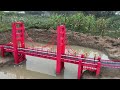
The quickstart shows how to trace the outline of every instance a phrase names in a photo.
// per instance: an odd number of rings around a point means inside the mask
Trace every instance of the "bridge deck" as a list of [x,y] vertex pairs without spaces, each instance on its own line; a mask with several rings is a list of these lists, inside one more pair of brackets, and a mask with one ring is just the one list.
[[[50,52],[41,49],[37,49],[33,48],[35,49],[31,48],[18,48],[18,53],[22,53],[28,55],[39,57],[48,59],[52,60],[56,60],[57,58],[57,53],[55,52],[48,51]],[[70,55],[69,54],[65,54],[61,56],[62,62],[67,62],[77,64],[79,63],[79,59],[80,60],[84,61],[81,63],[91,63],[97,65],[95,64],[99,61],[98,60],[94,60],[94,58],[81,58],[80,56]],[[115,62],[108,60],[109,61],[105,60],[102,59],[101,62],[102,66],[106,67],[113,66],[120,67],[120,62]],[[13,47],[8,45],[3,45],[5,51],[8,52],[14,52]],[[1,48],[3,46],[1,45],[0,45]]]
[[[50,59],[55,60],[57,59],[57,53],[55,52],[50,52],[40,49],[26,48],[18,48],[18,53],[24,53],[24,54],[38,57]],[[65,54],[61,56],[62,61],[64,62],[68,62],[76,64],[78,64],[79,60],[84,60],[84,58],[82,58],[79,56],[75,56],[67,54]],[[4,45],[4,50],[7,52],[14,52],[13,47],[11,46]],[[97,60],[93,60],[93,58],[88,58],[84,61],[87,61],[89,63],[95,63],[99,61]]]

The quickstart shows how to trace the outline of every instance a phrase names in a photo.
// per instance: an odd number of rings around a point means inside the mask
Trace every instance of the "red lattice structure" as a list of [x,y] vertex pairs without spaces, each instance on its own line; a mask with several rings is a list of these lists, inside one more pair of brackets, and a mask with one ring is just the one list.
[[56,62],[56,74],[60,74],[62,70],[63,70],[65,66],[64,65],[65,62],[75,64],[79,65],[78,66],[78,79],[80,79],[82,75],[84,70],[88,70],[92,72],[95,72],[97,77],[100,73],[100,69],[102,66],[105,67],[112,67],[120,68],[120,63],[118,62],[113,62],[109,60],[104,60],[100,58],[102,57],[97,57],[91,58],[87,57],[83,54],[77,55],[74,53],[76,53],[69,45],[69,47],[73,52],[74,54],[70,54],[72,53],[68,50],[69,53],[67,54],[65,53],[66,43],[66,29],[65,25],[61,25],[57,26],[57,37],[55,41],[57,41],[57,47],[56,51],[44,50],[44,48],[54,44],[54,36],[52,36],[51,43],[46,44],[48,45],[43,46],[40,48],[35,48],[27,47],[26,48],[27,44],[25,46],[25,34],[28,37],[29,37],[29,41],[34,42],[29,36],[30,35],[26,34],[25,33],[25,29],[24,24],[23,22],[13,22],[12,25],[12,42],[11,42],[7,44],[0,45],[1,52],[1,56],[4,57],[6,52],[12,52],[14,57],[14,63],[17,65],[24,61],[26,61],[25,56],[28,55],[34,56],[36,57],[45,58],[51,60],[55,60]]

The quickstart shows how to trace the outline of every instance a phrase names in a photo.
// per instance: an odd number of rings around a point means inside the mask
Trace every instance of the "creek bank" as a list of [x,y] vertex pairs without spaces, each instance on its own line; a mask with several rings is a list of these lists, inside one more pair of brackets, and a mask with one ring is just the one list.
[[[68,43],[71,45],[75,45],[82,46],[95,49],[102,51],[107,54],[110,59],[115,60],[120,60],[120,39],[111,38],[107,36],[102,37],[100,36],[92,36],[88,34],[78,33],[76,32],[72,33],[72,32],[68,30],[67,33]],[[50,41],[52,36],[55,36],[54,38],[56,38],[56,31],[55,30],[51,30],[35,29],[32,29],[28,30],[28,33],[35,42],[46,43]]]
[[[76,32],[72,32],[69,30],[67,30],[67,39],[69,44],[71,45],[75,45],[82,46],[95,49],[102,51],[107,54],[110,59],[115,60],[120,60],[120,39],[111,38],[107,36],[102,37],[100,36],[94,36],[87,34],[80,33]],[[51,29],[50,30],[42,29],[28,29],[30,30],[26,30],[28,34],[33,40],[33,41],[41,43],[46,43],[51,42],[51,38],[53,38],[55,40],[57,36],[56,35],[56,31]],[[0,44],[5,44],[11,41],[12,35],[11,36],[11,31],[7,31],[3,33],[0,33],[0,39],[1,37]],[[27,39],[28,39],[28,37],[24,37]]]

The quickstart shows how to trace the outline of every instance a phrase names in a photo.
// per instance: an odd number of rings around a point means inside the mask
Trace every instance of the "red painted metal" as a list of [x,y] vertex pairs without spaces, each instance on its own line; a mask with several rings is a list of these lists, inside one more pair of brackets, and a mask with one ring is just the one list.
[[[95,64],[96,63],[89,63],[85,61],[85,59],[84,60],[80,60],[78,66],[78,79],[80,79],[82,74],[83,70],[88,70],[92,72],[96,72],[96,76],[98,76],[100,74],[101,62],[100,63],[101,57],[97,57],[97,59],[95,59],[99,61]],[[81,58],[85,58],[85,56],[83,53],[81,56]],[[93,59],[94,61],[94,58]]]
[[100,73],[101,63],[99,62],[97,62],[97,66],[96,75],[97,77]]
[[97,60],[100,60],[97,62],[97,66],[96,75],[97,77],[100,73],[101,65],[101,61],[100,63],[101,58],[102,57],[98,56]]
[[[21,22],[13,22],[12,25],[12,38],[13,48],[14,52],[13,52],[15,63],[16,64],[17,64],[25,60],[25,54],[19,54],[18,51],[18,47],[20,47],[25,48],[24,39],[24,24]],[[20,25],[19,26],[19,27],[16,26]],[[22,59],[21,60],[21,58],[22,58]]]
[[[79,60],[78,67],[78,79],[80,79],[83,71],[83,64],[82,66],[83,62],[82,64],[83,60]],[[85,55],[83,54],[81,54],[81,58],[85,58]]]
[[61,57],[62,54],[65,54],[65,36],[66,32],[65,27],[64,25],[61,25],[57,27],[57,58],[56,71],[57,74],[60,74],[61,71],[64,67],[64,62],[62,62]]
[[82,60],[80,60],[78,66],[78,79],[80,79],[82,74],[83,68],[82,64]]

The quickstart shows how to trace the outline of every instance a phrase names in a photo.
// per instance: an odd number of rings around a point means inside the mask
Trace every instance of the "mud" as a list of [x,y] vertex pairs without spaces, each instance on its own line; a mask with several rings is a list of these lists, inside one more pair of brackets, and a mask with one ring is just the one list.
[[[88,35],[86,34],[74,32],[74,33],[68,30],[67,33],[68,43],[71,45],[75,45],[87,47],[95,49],[100,50],[108,55],[110,59],[111,58],[113,60],[119,60],[120,62],[120,39],[111,38],[107,36],[102,37],[100,36],[92,36],[88,34]],[[28,29],[28,34],[32,37],[35,42],[45,43],[49,41],[51,36],[52,36],[56,35],[56,31],[54,30],[50,30],[34,29],[30,29],[29,31]],[[56,38],[56,37],[57,36],[53,37]]]
[[[68,41],[70,45],[75,45],[87,47],[99,50],[103,52],[108,55],[109,58],[113,60],[119,60],[120,62],[120,39],[111,38],[106,36],[104,37],[96,36],[86,35],[88,34],[77,33],[75,32],[73,33],[68,30],[67,33]],[[42,43],[46,43],[50,41],[52,36],[54,36],[54,39],[56,39],[56,32],[55,30],[51,30],[35,29],[30,29],[28,30],[27,31],[29,36],[36,42]],[[119,69],[103,68],[102,66],[100,76],[98,77],[95,76],[95,73],[89,72],[90,71],[85,71],[82,77],[82,79],[120,79],[120,71]],[[8,32],[0,33],[0,44],[5,44],[11,41],[11,31],[6,31]],[[8,62],[12,60],[14,59],[11,59],[5,60],[4,61],[2,57],[3,62],[2,60],[0,63],[0,67],[3,67],[5,65],[12,65],[9,63]],[[24,38],[28,39],[28,37],[26,37]]]
[[[67,31],[67,35],[68,43],[71,45],[77,45],[91,48],[100,50],[108,55],[109,57],[110,58],[114,60],[119,60],[120,62],[120,39],[111,38],[107,36],[103,37],[99,36],[92,36],[88,34],[79,33],[75,32],[71,32],[70,30]],[[30,30],[26,30],[28,34],[33,40],[33,41],[41,43],[48,43],[51,39],[52,36],[55,40],[56,38],[56,30],[50,29],[49,30],[43,29],[28,29]],[[0,33],[0,44],[5,44],[11,41],[12,35],[11,36],[11,31],[6,31],[8,32]],[[26,41],[28,38],[29,37],[26,37]]]

